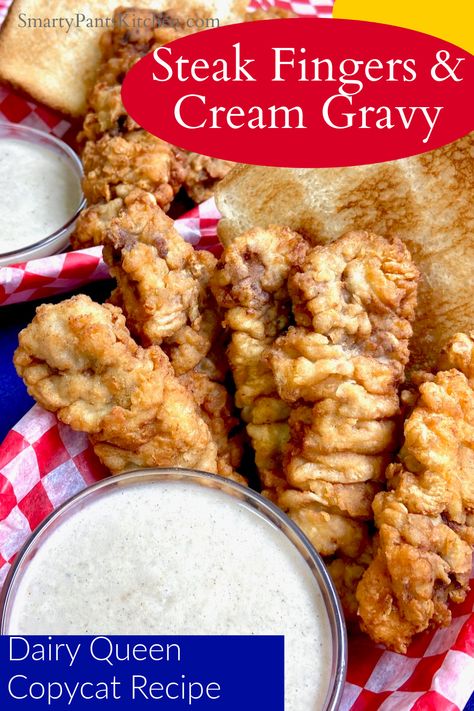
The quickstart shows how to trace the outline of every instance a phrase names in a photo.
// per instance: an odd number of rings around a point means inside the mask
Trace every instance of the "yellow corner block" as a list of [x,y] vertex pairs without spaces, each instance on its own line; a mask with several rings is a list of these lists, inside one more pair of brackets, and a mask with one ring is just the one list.
[[424,32],[451,42],[473,53],[474,49],[474,0],[457,0],[451,3],[432,0],[387,0],[335,0],[333,12],[333,17],[349,19],[364,20],[400,26]]

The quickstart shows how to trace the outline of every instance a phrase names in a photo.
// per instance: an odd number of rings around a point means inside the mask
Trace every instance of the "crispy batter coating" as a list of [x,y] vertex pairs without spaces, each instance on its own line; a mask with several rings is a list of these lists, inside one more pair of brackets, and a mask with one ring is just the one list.
[[193,325],[185,325],[163,342],[162,346],[169,358],[175,373],[193,396],[201,411],[201,415],[208,425],[218,449],[218,473],[241,483],[247,482],[237,471],[243,457],[243,444],[240,420],[236,416],[235,404],[224,382],[229,369],[229,365],[226,354],[226,344],[225,333],[221,325],[222,318],[212,297],[206,290],[207,285],[202,289],[198,300],[199,318]]
[[[337,553],[353,558],[358,557],[368,545],[368,532],[365,524],[350,517],[349,512],[340,509],[334,494],[329,485],[327,497],[321,497],[316,493],[280,486],[275,491],[271,490],[264,492],[297,523],[322,556],[331,556]],[[321,499],[327,503],[320,503]],[[346,497],[350,496],[349,492]]]
[[214,441],[217,446],[217,471],[220,475],[234,480],[242,484],[246,484],[246,480],[236,471],[240,464],[242,456],[242,443],[240,434],[238,430],[239,420],[235,417],[233,404],[230,395],[222,384],[213,381],[206,375],[192,370],[180,376],[179,380],[191,394],[200,408],[201,414],[208,426]]
[[135,189],[125,200],[118,199],[110,203],[89,208],[80,219],[76,233],[78,242],[85,244],[90,240],[105,244],[104,258],[118,283],[111,300],[124,311],[131,332],[143,346],[161,345],[171,362],[175,375],[186,376],[183,381],[195,399],[219,449],[219,471],[228,476],[240,462],[243,449],[239,439],[231,434],[237,423],[233,413],[230,397],[220,383],[224,380],[228,367],[223,339],[220,314],[207,286],[217,260],[207,251],[197,251],[177,233],[172,222],[157,205],[153,195]]
[[54,305],[41,305],[30,325],[21,332],[14,361],[18,374],[23,378],[31,395],[45,408],[56,413],[60,420],[74,429],[87,432],[99,458],[113,474],[139,467],[168,466],[183,466],[217,472],[217,449],[210,432],[189,392],[176,378],[166,356],[159,347],[140,348],[130,336],[120,309],[110,305],[101,306],[83,294]]
[[[182,17],[173,10],[157,11],[150,9],[131,7],[126,8],[118,7],[114,12],[114,25],[112,30],[103,33],[100,40],[104,59],[114,58],[119,53],[132,47],[138,53],[145,55],[157,45],[169,42],[185,33],[185,24]],[[191,28],[186,28],[188,34],[195,30]]]
[[197,153],[183,151],[185,163],[185,176],[183,186],[190,198],[196,203],[200,203],[210,198],[214,193],[215,188],[218,182],[223,179],[235,164],[233,162],[211,157],[201,155]]
[[178,149],[143,131],[127,113],[121,99],[121,87],[126,74],[138,60],[156,48],[174,39],[198,30],[189,27],[175,11],[158,12],[134,8],[119,8],[114,12],[115,23],[113,29],[104,33],[101,39],[102,62],[98,70],[96,82],[88,98],[88,109],[78,141],[85,144],[83,159],[85,167],[84,192],[90,203],[123,197],[135,186],[154,193],[161,207],[166,210],[183,183],[189,196],[198,203],[211,197],[215,186],[229,171],[234,163]]
[[472,554],[471,547],[438,517],[432,517],[409,513],[408,509],[391,492],[378,494],[374,503],[376,523],[380,531],[379,545],[375,559],[364,575],[357,589],[358,613],[361,619],[361,626],[374,640],[398,652],[405,653],[413,636],[432,625],[441,626],[448,625],[451,620],[451,613],[448,607],[448,601],[460,602],[465,598],[470,575]]
[[139,128],[135,122],[126,112],[121,99],[121,86],[125,75],[136,62],[156,47],[175,39],[183,34],[182,24],[177,14],[171,11],[161,12],[146,9],[128,8],[118,8],[114,13],[114,28],[103,33],[100,40],[102,55],[102,62],[98,70],[96,82],[88,98],[88,108],[82,131],[79,136],[79,141],[88,140],[96,141],[105,134],[114,136]]
[[463,601],[468,590],[474,532],[474,335],[458,334],[449,342],[440,359],[438,373],[434,376],[427,374],[419,389],[419,396],[415,408],[405,423],[405,440],[399,456],[401,462],[388,466],[387,477],[391,491],[376,495],[374,502],[375,521],[379,532],[377,553],[357,589],[361,626],[374,640],[400,652],[405,652],[413,636],[433,625],[448,625],[452,617],[447,603]]
[[357,632],[359,630],[358,605],[356,594],[357,587],[363,575],[373,559],[372,541],[369,541],[360,556],[356,558],[352,558],[345,556],[340,556],[327,562],[327,567],[337,591],[343,608],[345,618],[349,631]]
[[[207,353],[211,333],[216,326],[217,316],[200,334],[196,331],[194,340],[190,332],[181,330],[187,325],[194,326],[202,321],[199,302],[204,296],[209,277],[215,266],[215,257],[206,251],[197,251],[176,232],[173,223],[158,206],[155,197],[150,193],[134,189],[125,199],[118,198],[110,202],[91,206],[81,214],[73,240],[76,246],[89,246],[105,243],[104,258],[117,281],[119,292],[115,293],[114,302],[124,310],[128,326],[144,345],[161,344],[167,337],[175,337],[186,353],[186,362],[176,369],[179,374],[194,367]],[[194,359],[194,365],[188,365]]]
[[203,300],[199,303],[200,315],[198,322],[191,326],[184,326],[164,342],[162,346],[169,358],[174,370],[177,375],[185,374],[192,370],[206,376],[211,380],[218,383],[224,381],[229,370],[229,365],[226,353],[227,338],[221,324],[222,317],[211,295],[207,291],[203,296]]
[[229,366],[222,342],[222,332],[217,312],[212,308],[206,308],[203,312],[199,331],[189,326],[185,326],[172,337],[163,343],[163,348],[169,357],[174,372],[190,393],[200,409],[201,416],[208,425],[218,451],[217,470],[219,474],[241,483],[247,482],[237,471],[242,461],[244,446],[241,421],[237,416],[232,395],[224,382]]
[[302,527],[323,555],[333,555],[339,552],[350,557],[359,557],[368,543],[366,521],[372,518],[371,504],[383,481],[385,468],[397,443],[397,420],[400,410],[397,388],[403,377],[416,301],[417,272],[406,249],[398,239],[391,242],[367,232],[351,232],[329,245],[311,248],[300,268],[294,269],[288,282],[296,323],[268,349],[267,355],[280,397],[292,406],[289,422],[290,437],[284,453],[285,487],[273,497]]
[[225,323],[232,334],[228,354],[236,387],[236,403],[247,426],[255,453],[257,467],[265,486],[272,486],[275,478],[281,477],[281,456],[289,435],[287,420],[291,409],[278,395],[273,375],[264,357],[267,348],[288,325],[290,316],[290,305],[287,286],[290,269],[302,260],[308,248],[306,243],[301,236],[285,228],[273,227],[253,230],[237,238],[226,248],[217,269],[211,279],[211,287],[218,303],[225,313]]
[[97,141],[87,141],[82,156],[84,171],[83,187],[84,195],[91,204],[103,201],[109,201],[117,197],[125,198],[135,187],[152,193],[161,207],[167,209],[181,186],[185,175],[184,165],[178,151],[169,144],[141,129],[114,136],[106,134]]
[[[118,8],[114,14],[114,28],[102,34],[101,41],[102,61],[97,73],[96,82],[88,98],[88,107],[79,141],[85,144],[83,159],[87,166],[83,192],[91,203],[123,196],[134,186],[154,193],[161,207],[165,210],[182,184],[192,201],[199,203],[212,197],[216,184],[227,174],[235,163],[178,149],[156,139],[140,129],[137,123],[127,114],[121,99],[121,87],[126,74],[138,60],[157,47],[199,29],[189,27],[179,13],[169,10],[164,12],[135,8]],[[247,13],[245,21],[294,17],[293,13],[278,7]],[[149,151],[154,156],[151,169],[145,157]],[[135,136],[132,147],[128,135]],[[128,168],[132,160],[133,169]]]
[[166,210],[181,186],[185,175],[185,167],[181,153],[169,144],[141,129],[126,112],[121,99],[121,85],[126,74],[133,64],[155,47],[179,36],[174,27],[178,18],[172,13],[159,13],[148,10],[118,8],[115,12],[113,29],[103,34],[101,41],[103,60],[98,70],[97,80],[88,99],[88,109],[79,138],[85,144],[82,156],[84,170],[83,191],[90,204],[122,198],[136,187],[153,193],[159,205]]
[[[418,273],[405,246],[398,238],[391,241],[364,231],[348,233],[331,244],[315,247],[309,252],[302,270],[295,272],[290,281],[290,288],[297,325],[326,336],[334,344],[343,345],[353,357],[381,358],[388,357],[393,363],[392,367],[401,372],[409,356],[408,341],[412,331],[410,321],[414,316]],[[377,366],[366,363],[368,368]]]
[[71,242],[73,249],[82,249],[95,246],[99,246],[104,244],[105,236],[110,223],[122,212],[127,201],[135,199],[137,192],[133,190],[125,199],[117,198],[108,202],[98,203],[82,210],[78,218],[76,225],[75,230],[71,236]]
[[117,282],[122,305],[130,330],[140,338],[142,345],[161,344],[164,339],[173,337],[186,325],[199,327],[201,319],[200,304],[216,261],[212,254],[205,251],[197,251],[177,233],[172,222],[159,208],[153,195],[135,191],[115,217],[105,227],[102,240],[105,245],[104,258]]
[[132,44],[121,49],[117,55],[110,58],[102,64],[98,78],[88,98],[88,110],[84,119],[83,127],[78,137],[79,142],[90,141],[97,141],[106,134],[116,136],[129,131],[133,131],[140,128],[133,118],[128,115],[122,102],[121,95],[122,82],[126,74],[136,61],[142,57],[141,53],[136,52]]
[[[243,457],[243,444],[240,420],[236,417],[235,407],[231,394],[223,383],[229,370],[229,366],[222,341],[223,330],[220,325],[220,317],[214,308],[209,307],[202,312],[198,329],[188,326],[182,326],[174,335],[162,341],[162,348],[168,357],[174,373],[191,395],[200,409],[200,414],[208,425],[214,441],[218,448],[217,473],[243,484],[247,482],[237,471]],[[116,288],[111,297],[110,302],[122,307],[120,290]]]
[[[407,250],[399,240],[390,241],[365,232],[351,232],[332,244],[311,249],[301,236],[278,228],[251,231],[233,241],[224,252],[221,263],[211,282],[218,302],[226,311],[226,323],[232,333],[229,357],[237,388],[236,401],[242,412],[256,455],[256,462],[265,492],[301,526],[319,551],[328,557],[339,553],[356,559],[368,547],[367,521],[372,518],[371,503],[383,484],[385,468],[397,443],[397,420],[400,410],[397,388],[403,378],[416,300],[417,271]],[[296,326],[290,324],[292,305]]]
[[[166,211],[182,184],[196,203],[211,197],[215,184],[230,171],[232,163],[175,148],[142,130],[126,112],[121,100],[121,86],[126,73],[140,58],[157,47],[191,31],[174,12],[158,13],[147,10],[118,8],[114,16],[114,28],[103,35],[101,42],[102,58],[79,140],[85,143],[83,154],[84,172],[84,192],[91,206],[82,214],[72,239],[74,248],[105,244],[104,256],[118,284],[111,300],[125,312],[128,326],[142,345],[160,344],[170,360],[176,375],[185,377],[206,419],[207,404],[222,402],[217,383],[224,380],[228,368],[217,306],[206,290],[215,259],[207,252],[197,253],[182,241],[155,205]],[[232,449],[232,455],[219,456],[219,461],[229,460],[229,467],[235,467],[242,454],[242,445],[236,437],[223,448],[221,432],[230,438],[234,417],[222,417],[220,406],[215,408],[216,422],[211,428],[221,452]]]

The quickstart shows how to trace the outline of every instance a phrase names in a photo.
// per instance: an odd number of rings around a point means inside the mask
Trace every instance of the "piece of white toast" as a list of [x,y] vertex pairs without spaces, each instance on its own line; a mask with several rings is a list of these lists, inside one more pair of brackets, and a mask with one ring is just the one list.
[[218,18],[221,25],[242,21],[248,0],[180,0],[177,5],[169,0],[86,0],[78,4],[72,0],[50,0],[46,3],[41,0],[14,0],[0,33],[0,81],[5,81],[22,90],[37,100],[64,113],[76,116],[84,114],[86,109],[86,97],[92,86],[100,59],[99,39],[104,27],[86,27],[84,22],[80,27],[72,26],[68,32],[66,23],[63,27],[28,27],[30,19],[75,18],[77,13],[93,18],[112,18],[114,11],[117,7],[130,7],[149,8],[159,11],[176,8],[184,18]]
[[415,367],[430,366],[437,356],[441,344],[457,330],[474,330],[474,132],[458,141],[429,153],[392,162],[363,166],[328,169],[291,169],[249,166],[236,166],[217,188],[217,203],[223,218],[219,225],[219,236],[224,245],[229,243],[233,237],[254,226],[285,225],[304,234],[315,244],[330,242],[349,230],[367,230],[387,237],[398,236],[407,244],[422,275],[419,288],[418,311],[412,343],[413,363]]

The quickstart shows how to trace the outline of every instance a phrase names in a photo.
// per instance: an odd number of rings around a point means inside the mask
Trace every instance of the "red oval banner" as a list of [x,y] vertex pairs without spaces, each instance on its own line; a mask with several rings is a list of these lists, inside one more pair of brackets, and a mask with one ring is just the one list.
[[350,20],[292,19],[256,22],[226,26],[187,36],[160,47],[139,61],[126,76],[122,90],[122,98],[128,113],[146,130],[175,145],[204,154],[242,163],[294,167],[330,167],[376,163],[425,152],[455,140],[474,128],[474,104],[472,97],[474,82],[474,56],[443,40],[416,31],[388,25]]

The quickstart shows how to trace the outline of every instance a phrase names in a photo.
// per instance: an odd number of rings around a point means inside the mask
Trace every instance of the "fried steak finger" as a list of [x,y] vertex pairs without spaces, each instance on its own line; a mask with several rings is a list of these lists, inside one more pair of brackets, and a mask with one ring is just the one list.
[[108,203],[92,206],[84,211],[79,219],[74,242],[82,246],[105,244],[103,256],[117,282],[121,307],[126,315],[128,327],[144,346],[161,344],[163,340],[176,334],[183,326],[196,324],[200,319],[199,301],[215,265],[215,258],[208,252],[194,250],[176,231],[173,223],[159,207],[153,194],[134,189],[125,199],[116,199]]
[[387,477],[390,490],[375,497],[374,510],[378,534],[376,557],[364,575],[357,589],[358,611],[362,627],[375,640],[396,651],[405,653],[414,635],[434,625],[448,625],[452,619],[448,603],[464,601],[468,590],[474,537],[474,335],[456,334],[447,346],[439,361],[439,369],[435,376],[425,374],[415,407],[405,423],[405,440],[399,456],[400,462],[388,466]]
[[267,349],[288,325],[291,313],[287,284],[291,268],[303,258],[308,246],[301,236],[287,229],[275,228],[253,230],[238,238],[226,249],[218,266],[211,279],[211,287],[218,303],[225,313],[224,322],[232,335],[228,355],[236,388],[236,404],[240,409],[255,451],[255,461],[265,487],[273,485],[274,481],[282,476],[281,461],[284,445],[289,437],[288,420],[290,408],[278,395],[274,378],[269,366],[264,357]]
[[201,202],[212,196],[215,185],[228,173],[232,166],[231,162],[186,151],[173,146],[146,132],[127,113],[121,99],[121,88],[125,75],[137,61],[156,48],[179,37],[197,30],[189,28],[184,18],[173,11],[160,12],[134,8],[119,8],[114,12],[114,28],[104,33],[101,39],[102,61],[98,69],[96,81],[88,98],[88,108],[79,140],[83,144],[84,182],[84,193],[91,204],[125,196],[135,187],[153,193],[159,205],[166,211],[182,185],[194,202]]
[[366,522],[372,518],[371,501],[383,485],[385,468],[397,444],[397,419],[400,413],[398,387],[403,379],[416,300],[417,271],[406,248],[398,240],[390,241],[366,232],[349,233],[332,244],[313,248],[299,235],[280,228],[251,231],[237,238],[226,248],[211,283],[218,302],[225,311],[225,322],[232,334],[229,357],[237,389],[236,398],[253,445],[264,492],[298,523],[323,555],[359,557],[369,544]]
[[[284,455],[285,488],[271,495],[307,532],[320,552],[326,555],[341,553],[354,557],[361,554],[368,540],[364,521],[372,519],[371,502],[383,483],[386,465],[397,444],[397,421],[400,411],[397,389],[403,379],[416,300],[417,271],[406,248],[398,240],[390,241],[367,232],[352,232],[328,245],[311,248],[300,268],[294,268],[288,282],[296,323],[268,349],[267,356],[280,397],[293,406],[288,420],[290,437]],[[331,536],[330,520],[335,517],[334,528],[341,534]]]
[[80,219],[76,234],[83,244],[91,240],[104,244],[104,258],[117,282],[117,287],[112,296],[113,303],[123,309],[128,327],[133,335],[143,346],[160,345],[169,358],[176,376],[187,376],[183,380],[199,406],[204,419],[209,425],[219,450],[219,473],[238,477],[234,470],[240,462],[242,447],[240,440],[233,435],[236,423],[230,398],[222,384],[228,369],[222,338],[221,317],[207,286],[216,263],[215,257],[207,251],[197,251],[178,234],[173,223],[158,206],[153,195],[136,189],[123,200],[88,208]]
[[177,466],[196,468],[217,473],[217,451],[210,432],[189,392],[176,378],[166,356],[159,347],[141,348],[131,338],[121,310],[111,305],[101,306],[83,294],[54,305],[41,305],[30,325],[21,332],[14,362],[18,373],[23,379],[33,397],[45,408],[56,413],[60,420],[74,429],[87,433],[100,460],[114,473],[138,467]]
[[183,182],[183,187],[190,198],[196,203],[200,203],[212,197],[217,183],[224,178],[235,164],[233,162],[207,156],[196,153],[185,151],[181,151],[185,166],[185,174]]
[[137,129],[117,136],[105,135],[95,142],[91,141],[87,142],[82,155],[84,169],[83,190],[88,202],[92,204],[103,201],[108,201],[118,197],[126,197],[135,187],[152,193],[161,207],[166,211],[181,186],[185,175],[183,160],[180,154],[173,146],[141,129]]
[[100,39],[100,47],[102,54],[102,62],[98,69],[96,82],[88,97],[88,106],[82,132],[79,136],[80,141],[89,140],[96,141],[106,134],[113,136],[140,128],[126,112],[121,99],[121,88],[124,77],[136,62],[148,53],[155,47],[177,38],[180,34],[179,27],[182,21],[174,11],[159,12],[147,9],[129,8],[118,8],[114,13],[114,24],[112,30],[104,32]]

